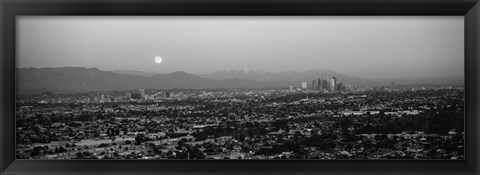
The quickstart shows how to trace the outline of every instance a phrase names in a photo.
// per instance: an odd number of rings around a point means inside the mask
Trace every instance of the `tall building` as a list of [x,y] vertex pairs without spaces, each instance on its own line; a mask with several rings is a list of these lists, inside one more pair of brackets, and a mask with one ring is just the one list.
[[338,81],[336,77],[333,77],[332,80],[333,84],[332,82],[333,85],[332,90],[333,88],[332,92],[338,91],[337,90],[337,85]]
[[328,84],[328,80],[322,80],[323,83],[322,86],[323,89],[329,90],[329,89],[328,86],[329,88]]
[[294,88],[292,84],[289,88],[290,92],[293,92],[294,90]]
[[323,79],[322,81],[319,77],[317,80],[318,86],[317,84],[318,90],[322,91],[320,90],[324,89],[323,84]]
[[311,86],[312,88],[312,90],[317,90],[318,87],[316,86],[318,85],[316,81],[317,80],[312,80]]
[[334,80],[331,80],[330,83],[330,89],[329,87],[330,91],[331,92],[335,92],[335,86],[334,82],[335,84]]
[[145,96],[145,90],[143,89],[139,89],[139,92],[142,98],[146,97]]
[[302,89],[307,89],[307,82],[302,82]]
[[327,89],[327,91],[331,92],[332,91],[331,87],[333,86],[330,86],[331,80],[330,81],[330,76],[327,75],[327,78],[324,80],[326,80],[325,89]]

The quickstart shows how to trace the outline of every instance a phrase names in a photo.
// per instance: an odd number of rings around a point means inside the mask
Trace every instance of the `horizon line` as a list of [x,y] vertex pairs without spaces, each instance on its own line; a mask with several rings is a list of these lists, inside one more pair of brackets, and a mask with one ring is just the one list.
[[[167,73],[163,73],[152,71],[147,71],[128,69],[121,69],[107,70],[101,69],[97,67],[91,67],[73,66],[51,67],[35,67],[29,66],[31,67],[16,67],[16,69],[45,69],[68,68],[74,68],[97,69],[103,71],[117,73],[119,72],[114,71],[135,71],[155,75],[167,74],[171,74],[177,72],[181,72],[194,75],[201,76],[220,72],[227,71],[236,71],[246,69],[252,69],[261,71],[269,73],[282,73],[289,72],[300,73],[315,70],[320,70],[337,74],[355,77],[364,79],[377,80],[387,81],[416,79],[429,78],[460,78],[464,79],[465,75],[459,75],[439,76],[430,76],[408,77],[401,77],[379,78],[369,78],[361,77],[344,73],[341,73],[330,69],[320,68],[312,68],[304,70],[299,71],[291,70],[279,71],[275,72],[271,71],[267,71],[259,68],[249,67],[243,67],[235,69],[224,69],[213,71],[209,73],[197,74],[181,70],[178,70]],[[125,74],[126,75],[132,75],[130,74]],[[124,74],[124,73],[118,73],[120,74]]]

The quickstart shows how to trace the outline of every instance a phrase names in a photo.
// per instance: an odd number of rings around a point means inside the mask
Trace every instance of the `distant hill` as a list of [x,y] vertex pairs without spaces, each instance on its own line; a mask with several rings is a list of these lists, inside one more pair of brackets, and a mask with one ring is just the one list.
[[132,70],[113,70],[112,72],[121,74],[132,75],[138,75],[150,77],[158,74],[160,73],[154,72],[147,72]]
[[18,87],[17,92],[20,94],[29,94],[47,92],[73,93],[95,91],[104,91],[137,89],[141,88],[148,89],[152,88],[159,89],[188,88],[192,89],[209,88],[251,88],[274,87],[279,87],[275,84],[266,83],[251,80],[237,79],[233,79],[215,80],[194,75],[179,71],[167,74],[158,74],[153,76],[131,75],[116,73],[109,71],[103,71],[96,68],[68,67],[60,68],[21,68],[17,69],[17,83]]

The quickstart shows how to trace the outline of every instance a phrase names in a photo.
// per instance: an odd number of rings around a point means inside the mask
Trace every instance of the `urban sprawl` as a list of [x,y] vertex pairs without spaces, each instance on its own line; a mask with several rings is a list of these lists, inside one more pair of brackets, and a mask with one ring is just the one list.
[[355,88],[332,77],[325,79],[316,79],[311,82],[303,82],[298,86],[274,89],[175,89],[171,90],[151,89],[141,89],[121,91],[91,92],[72,94],[45,93],[34,95],[21,95],[17,96],[16,119],[16,158],[21,159],[464,159],[464,87],[440,86],[419,86],[415,87],[387,86],[375,88]]

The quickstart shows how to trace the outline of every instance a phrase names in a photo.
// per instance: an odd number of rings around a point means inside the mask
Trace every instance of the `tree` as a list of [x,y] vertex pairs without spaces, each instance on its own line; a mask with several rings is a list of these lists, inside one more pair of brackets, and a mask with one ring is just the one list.
[[38,146],[34,147],[34,148],[31,153],[31,156],[35,156],[39,155],[43,152],[43,148],[41,146]]
[[137,134],[137,136],[135,138],[135,144],[138,145],[139,145],[143,142],[148,141],[148,137],[147,139],[144,134]]
[[79,159],[90,158],[91,155],[93,155],[89,152],[85,151],[86,152],[80,152],[76,153],[77,158]]

